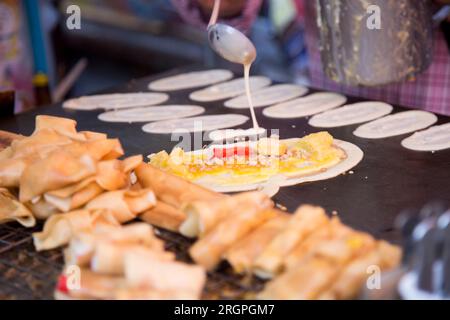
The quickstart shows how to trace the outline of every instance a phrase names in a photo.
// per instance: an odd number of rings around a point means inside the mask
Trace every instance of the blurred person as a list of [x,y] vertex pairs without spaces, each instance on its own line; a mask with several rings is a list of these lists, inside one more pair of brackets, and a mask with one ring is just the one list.
[[20,1],[12,0],[2,0],[0,3],[0,92],[11,91],[15,91],[15,113],[20,112],[29,108],[33,103],[32,66],[32,57],[28,54],[30,51],[27,44],[23,13],[21,8]]
[[[450,55],[444,33],[439,27],[434,30],[434,39],[433,60],[428,69],[420,74],[413,81],[404,81],[376,87],[352,86],[337,83],[328,78],[323,71],[319,48],[319,38],[316,18],[315,1],[291,0],[297,9],[297,27],[304,28],[305,32],[304,36],[308,54],[308,66],[311,85],[322,90],[329,90],[373,100],[379,100],[394,104],[423,109],[450,116]],[[226,22],[243,31],[248,31],[256,17],[262,2],[261,0],[222,0],[221,9],[221,18]],[[206,27],[214,0],[171,0],[173,4],[185,21],[199,27]],[[448,4],[450,0],[435,0],[439,5]],[[299,63],[300,69],[305,65],[304,55],[300,55],[304,63]]]

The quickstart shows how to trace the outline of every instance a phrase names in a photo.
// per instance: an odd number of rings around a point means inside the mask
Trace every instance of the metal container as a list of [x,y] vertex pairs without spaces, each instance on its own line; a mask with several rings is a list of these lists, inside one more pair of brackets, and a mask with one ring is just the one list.
[[419,73],[427,69],[432,59],[432,40],[433,26],[431,8],[431,2],[427,0],[317,0],[317,21],[320,32],[320,48],[322,61],[326,75],[336,82],[352,85],[375,86],[387,84],[413,78]]

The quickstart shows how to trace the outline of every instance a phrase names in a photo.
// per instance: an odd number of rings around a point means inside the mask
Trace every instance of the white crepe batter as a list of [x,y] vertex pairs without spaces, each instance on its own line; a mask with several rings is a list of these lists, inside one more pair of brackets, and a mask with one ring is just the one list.
[[[221,100],[231,98],[245,93],[245,78],[239,78],[230,81],[211,86],[205,89],[196,91],[190,94],[190,99],[194,101],[203,102],[208,102]],[[253,76],[249,78],[251,90],[257,90],[270,85],[272,81],[268,78],[263,76]]]
[[231,79],[233,77],[233,73],[228,70],[218,69],[212,70],[191,72],[173,76],[168,77],[153,81],[149,85],[149,90],[160,91],[172,91],[181,90],[205,86],[210,85]]
[[[285,101],[290,100],[303,95],[307,93],[308,89],[302,86],[293,84],[281,84],[279,85],[275,85],[258,90],[252,93],[253,97],[253,104],[254,108],[267,106],[272,104],[279,103]],[[242,95],[230,100],[226,101],[225,104],[226,107],[236,109],[245,109],[249,107],[246,95]]]
[[162,134],[170,134],[177,131],[192,132],[197,132],[214,130],[238,126],[243,124],[249,120],[248,116],[232,114],[223,114],[219,115],[211,115],[196,117],[180,119],[169,120],[154,122],[144,125],[142,129],[144,132]]
[[300,98],[272,106],[263,110],[264,115],[271,118],[279,118],[284,119],[305,117],[325,111],[339,106],[345,103],[348,99],[344,96],[336,93],[328,92],[319,92],[321,93],[316,93]]
[[89,111],[99,109],[103,109],[108,110],[115,109],[130,108],[150,106],[162,103],[168,100],[169,96],[163,93],[118,93],[114,94],[110,94],[86,96],[68,100],[63,103],[63,107],[68,109]]
[[137,108],[106,112],[99,115],[97,119],[107,122],[120,122],[125,123],[158,121],[182,118],[190,117],[202,114],[206,110],[202,107],[193,105],[166,105],[164,106],[156,106],[141,108]]
[[402,146],[408,149],[419,151],[437,151],[446,149],[450,148],[450,123],[434,126],[426,130],[414,133],[413,135],[405,139],[401,142]]
[[314,127],[328,128],[345,126],[355,124],[362,123],[374,120],[389,114],[393,111],[393,107],[386,103],[372,101],[374,102],[362,102],[348,105],[316,115],[309,120],[309,124]]
[[406,111],[387,116],[360,126],[354,131],[354,135],[362,138],[373,139],[385,138],[404,134],[427,128],[433,124],[438,120],[437,116],[432,113],[424,111],[415,110],[413,111]]

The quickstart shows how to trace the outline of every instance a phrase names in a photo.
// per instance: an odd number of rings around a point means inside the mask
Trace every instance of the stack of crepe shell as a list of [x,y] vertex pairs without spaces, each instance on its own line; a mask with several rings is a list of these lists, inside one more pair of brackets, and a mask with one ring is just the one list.
[[[186,215],[184,222],[180,225],[179,232],[185,236],[198,239],[189,250],[191,258],[209,271],[215,270],[223,260],[227,261],[236,273],[256,276],[269,281],[262,292],[256,296],[260,299],[352,299],[356,297],[367,278],[375,271],[387,271],[399,265],[402,251],[397,247],[375,239],[367,233],[360,232],[342,224],[337,217],[329,218],[323,208],[304,204],[292,214],[275,209],[270,198],[259,192],[248,192],[206,201],[196,200],[185,202],[182,209]],[[146,187],[144,179],[154,168],[143,166],[136,172],[139,181]]]
[[[399,265],[401,251],[396,247],[343,225],[337,217],[329,219],[322,208],[307,205],[301,207],[292,215],[276,209],[270,198],[259,192],[251,192],[228,196],[210,191],[144,163],[141,156],[117,160],[123,153],[119,141],[94,132],[75,132],[76,123],[72,120],[42,116],[37,118],[36,129],[32,136],[15,141],[10,147],[0,152],[0,188],[0,201],[1,205],[8,205],[11,210],[0,210],[0,221],[16,220],[26,226],[33,226],[33,218],[43,219],[48,218],[43,231],[33,236],[38,251],[69,244],[66,254],[66,263],[80,268],[86,276],[80,287],[100,289],[70,294],[71,298],[198,298],[204,282],[204,269],[213,270],[225,259],[236,273],[253,275],[270,280],[256,298],[265,299],[345,299],[354,298],[368,276],[367,269],[374,266],[383,272]],[[189,250],[190,257],[202,268],[177,263],[150,238],[130,239],[122,235],[130,233],[120,225],[135,218],[197,240]],[[157,281],[149,266],[156,266],[156,270],[169,270],[191,275],[192,280],[176,288],[170,281]],[[76,260],[78,247],[91,248],[86,259]],[[134,247],[130,255],[124,255],[120,248],[125,245]],[[111,264],[104,264],[102,258],[109,257]],[[67,282],[63,282],[62,288],[67,292]],[[138,181],[131,181],[134,174]],[[144,228],[138,225],[129,228]]]
[[[29,137],[18,136],[6,149],[0,151],[0,224],[15,220],[26,227],[34,227],[37,220],[45,220],[43,231],[32,234],[37,251],[53,249],[70,244],[73,249],[74,238],[85,247],[91,245],[93,262],[88,259],[79,264],[77,260],[66,260],[67,267],[76,266],[81,268],[81,288],[89,288],[83,291],[72,291],[69,295],[60,293],[57,297],[85,298],[174,298],[199,299],[205,280],[204,268],[180,263],[162,249],[162,244],[155,239],[151,227],[145,223],[123,228],[122,224],[143,216],[155,217],[147,211],[160,212],[166,205],[157,202],[152,189],[142,187],[135,180],[134,171],[142,164],[142,154],[118,160],[125,154],[118,139],[110,139],[104,134],[89,131],[77,132],[75,120],[48,116],[37,116],[35,132]],[[168,270],[180,271],[191,275],[192,282],[183,287],[174,287],[170,281],[165,284],[163,276],[155,285],[149,285],[156,274],[148,272],[148,266]],[[123,267],[112,274],[98,268],[96,260],[111,268],[118,264]],[[136,239],[130,230],[140,230],[146,236]],[[123,246],[131,246],[130,255],[120,255]],[[172,224],[165,221],[161,225],[170,229]],[[67,249],[66,257],[76,256]],[[80,237],[91,240],[87,242],[80,242]],[[112,293],[105,297],[102,293]],[[111,277],[107,282],[104,277]],[[119,242],[113,239],[122,238]]]

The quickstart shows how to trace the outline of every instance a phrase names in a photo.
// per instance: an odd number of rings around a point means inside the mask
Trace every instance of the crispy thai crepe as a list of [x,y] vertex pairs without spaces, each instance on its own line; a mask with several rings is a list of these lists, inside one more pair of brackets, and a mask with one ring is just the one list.
[[155,226],[169,230],[175,232],[179,232],[180,225],[186,220],[186,215],[183,211],[161,201],[157,201],[156,205],[154,207],[140,215],[139,214],[139,219]]
[[33,215],[29,209],[17,200],[15,196],[6,189],[0,187],[0,224],[11,221],[16,221],[25,227],[32,227],[37,223]]
[[[175,254],[164,251],[162,241],[154,236],[152,227],[143,223],[136,223],[125,227],[113,228],[104,228],[90,232],[78,233],[72,240],[65,252],[65,260],[67,269],[60,278],[55,294],[56,299],[199,299],[206,281],[206,272],[202,267],[183,263],[175,261]],[[77,275],[68,267],[79,266],[81,274]],[[75,280],[74,276],[78,276],[78,284]]]
[[49,191],[44,194],[44,199],[62,212],[67,212],[79,208],[106,190],[111,191],[125,188],[131,186],[130,177],[130,172],[142,162],[142,155],[127,158],[123,161],[117,160],[112,160],[102,161],[97,164],[97,172],[95,176],[92,176],[72,185],[60,189]]
[[73,142],[69,137],[63,136],[59,134],[53,130],[49,129],[45,129],[35,133],[28,137],[18,140],[13,141],[11,145],[11,158],[17,159],[28,156],[33,155],[40,158],[46,155],[56,149],[69,144]]
[[267,283],[263,291],[258,294],[257,298],[267,300],[305,300],[316,299],[320,294],[324,290],[329,286],[332,281],[338,274],[338,268],[335,267],[331,261],[317,257],[311,257],[298,266],[290,272],[284,273]]
[[275,237],[266,247],[260,255],[255,259],[254,270],[257,275],[262,278],[271,278],[282,270],[284,258],[302,241],[310,234],[317,229],[329,222],[329,220],[325,213],[324,209],[320,207],[316,207],[308,205],[303,205],[296,211],[282,232]]
[[[266,221],[276,216],[276,212],[272,208],[273,203],[268,197],[257,205],[252,201],[246,203],[242,203],[237,210],[224,219],[203,237],[199,240],[190,248],[189,252],[194,261],[209,270],[213,269],[218,265],[226,251],[237,242]],[[256,193],[252,196],[259,197]]]
[[364,254],[350,262],[345,268],[337,277],[329,288],[319,296],[319,299],[335,300],[336,299],[351,299],[356,298],[361,289],[362,286],[370,275],[369,271],[371,266],[377,266],[381,271],[385,271],[391,269],[399,264],[401,259],[401,251],[398,247],[391,245],[384,241],[378,241],[376,249]]
[[78,133],[76,129],[77,124],[75,120],[64,118],[44,115],[40,115],[36,117],[35,126],[35,130],[33,134],[35,134],[43,130],[49,129],[53,130],[59,134],[70,138],[76,140],[85,141],[86,139],[82,133]]
[[109,209],[114,215],[117,221],[121,223],[127,222],[135,219],[137,215],[146,211],[153,207],[157,203],[153,192],[149,189],[141,189],[139,190],[123,190],[107,192],[102,194],[95,198],[86,205],[86,209]]
[[53,215],[46,221],[42,232],[34,233],[33,236],[34,244],[37,251],[53,249],[68,244],[72,237],[79,232],[91,232],[98,228],[104,228],[119,227],[120,225],[114,217],[114,214],[108,210],[80,210],[67,213]]
[[143,223],[134,223],[118,228],[103,228],[94,230],[91,232],[82,232],[75,235],[71,240],[68,247],[65,252],[65,260],[67,264],[72,265],[86,266],[90,263],[96,248],[97,244],[106,242],[119,245],[140,245],[160,251],[162,251],[164,247],[163,242],[154,235],[153,229],[150,225]]
[[196,237],[202,238],[220,222],[231,214],[240,210],[241,206],[255,206],[256,208],[263,204],[267,206],[271,204],[270,198],[266,195],[260,192],[249,192],[231,196],[225,197],[216,201],[196,201],[188,203],[183,207],[183,211],[187,214],[187,218],[181,226],[179,231],[182,235],[193,238]]
[[36,218],[40,220],[45,220],[49,218],[49,217],[53,215],[62,212],[53,205],[49,203],[42,197],[38,197],[38,198],[33,199],[33,201],[27,203],[27,206],[32,212],[35,217]]
[[[36,120],[36,128],[33,134],[29,137],[25,137],[12,141],[11,146],[0,152],[0,187],[19,187],[21,182],[21,178],[26,168],[41,160],[50,158],[54,162],[53,153],[64,153],[68,157],[79,159],[85,157],[90,157],[95,161],[115,159],[123,155],[124,153],[119,141],[116,139],[107,139],[106,135],[87,131],[85,132],[76,132],[75,128],[76,124],[75,120],[46,116],[38,116]],[[45,182],[46,176],[38,177]]]
[[206,279],[206,273],[203,268],[194,265],[190,265],[166,259],[161,260],[158,256],[154,256],[150,250],[145,252],[134,252],[126,254],[124,259],[125,271],[125,276],[115,276],[94,272],[88,269],[81,269],[79,276],[79,282],[72,280],[73,274],[67,276],[63,275],[59,279],[57,288],[55,294],[55,299],[104,299],[108,300],[117,299],[136,299],[147,300],[154,299],[158,300],[165,299],[170,299],[195,300],[200,298]]
[[[104,274],[119,275],[123,275],[124,271],[124,257],[128,254],[133,253],[140,254],[146,251],[141,245],[135,244],[117,244],[106,242],[99,242],[97,245],[91,261],[91,265],[90,266],[92,271]],[[173,253],[160,250],[151,252],[161,260],[174,260],[175,257]]]
[[225,258],[230,264],[236,273],[252,273],[253,269],[253,265],[255,260],[272,240],[276,236],[285,228],[289,220],[289,215],[283,212],[279,212],[276,217],[266,222],[242,239],[234,244],[225,254]]
[[129,252],[125,258],[125,277],[130,285],[135,286],[150,287],[156,290],[169,291],[176,291],[187,292],[192,295],[191,299],[199,299],[206,280],[206,272],[202,267],[194,265],[190,265],[172,260],[162,259],[157,255],[152,252],[141,253],[137,252]]
[[376,250],[376,242],[370,235],[349,229],[334,237],[321,242],[312,248],[308,254],[297,264],[267,284],[263,292],[259,293],[259,298],[266,299],[318,299],[324,291],[329,288],[338,275],[345,269],[348,264],[369,252]]
[[10,188],[15,187],[19,187],[20,183],[20,179],[25,168],[33,162],[34,158],[30,157],[22,158],[18,159],[8,158],[0,160],[0,187],[5,187]]
[[311,233],[308,237],[294,248],[283,260],[283,264],[284,268],[288,269],[294,267],[310,253],[313,248],[319,245],[323,242],[349,233],[351,229],[341,223],[339,217],[333,217],[329,223]]
[[104,274],[119,275],[124,275],[124,255],[129,252],[139,252],[145,249],[151,249],[156,254],[160,254],[163,259],[174,259],[173,253],[164,252],[164,244],[160,239],[156,238],[150,225],[143,223],[135,223],[118,229],[103,229],[88,233],[84,232],[76,235],[72,238],[68,247],[65,251],[65,260],[67,265],[77,265],[81,267],[90,266],[91,270]]
[[20,179],[20,187],[19,198],[21,202],[26,202],[45,193],[45,192],[61,188],[80,181],[96,173],[96,165],[93,159],[88,155],[84,155],[76,157],[67,152],[60,150],[53,153],[47,158],[38,160],[26,167]]
[[179,177],[169,174],[150,165],[143,163],[137,167],[135,172],[138,180],[143,187],[150,188],[153,190],[158,200],[170,205],[177,209],[180,209],[187,203],[199,200],[207,200],[214,201],[225,196],[206,189],[189,182]]

